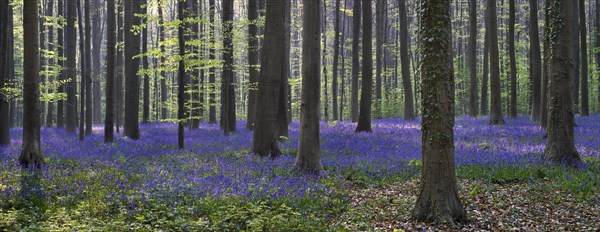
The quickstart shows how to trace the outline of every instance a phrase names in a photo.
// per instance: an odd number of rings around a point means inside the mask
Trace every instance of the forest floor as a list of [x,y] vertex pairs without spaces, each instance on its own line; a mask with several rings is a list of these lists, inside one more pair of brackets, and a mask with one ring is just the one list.
[[[486,118],[458,118],[455,129],[455,156],[460,197],[471,220],[452,228],[412,221],[409,216],[417,197],[421,165],[420,122],[397,119],[383,119],[373,121],[373,133],[354,133],[355,124],[347,122],[321,123],[322,159],[327,174],[318,177],[299,173],[293,167],[297,145],[298,123],[290,124],[290,138],[281,144],[285,155],[275,159],[262,159],[247,153],[252,141],[252,132],[240,129],[233,136],[225,137],[217,125],[202,124],[199,130],[186,130],[186,150],[177,150],[176,125],[161,123],[141,125],[142,138],[138,142],[119,136],[114,144],[103,144],[102,127],[94,127],[94,133],[82,142],[77,140],[77,135],[64,133],[64,129],[44,128],[41,132],[46,165],[41,171],[21,170],[16,161],[21,147],[21,129],[11,129],[12,145],[0,148],[0,231],[74,231],[157,231],[410,231],[418,230],[509,231],[533,230],[538,231],[597,231],[600,226],[600,140],[600,116],[577,117],[576,146],[586,163],[574,168],[545,162],[542,155],[544,147],[543,131],[524,117],[509,119],[504,126],[489,126]],[[238,128],[245,128],[245,122],[238,122]]]

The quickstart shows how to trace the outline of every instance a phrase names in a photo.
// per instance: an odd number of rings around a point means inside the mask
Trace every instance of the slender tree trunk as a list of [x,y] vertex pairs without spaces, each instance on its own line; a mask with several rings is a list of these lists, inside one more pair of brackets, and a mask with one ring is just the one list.
[[572,90],[572,100],[574,103],[574,114],[579,113],[580,108],[579,103],[579,96],[580,74],[580,63],[579,36],[579,32],[580,28],[578,17],[579,19],[579,11],[578,0],[572,0],[571,6],[570,10],[571,10],[570,14],[571,19],[569,22],[572,29],[571,32],[570,44],[571,48],[569,50],[570,52],[569,57],[573,67],[570,71],[571,71],[573,77],[571,86]]
[[[149,76],[147,72],[149,65],[148,56],[144,55],[141,59],[142,59],[143,94],[142,120],[143,123],[148,123],[150,115],[150,87]],[[148,31],[147,26],[148,26],[147,22],[145,18],[141,20],[143,26],[141,32],[141,38],[142,42],[141,53],[146,54],[148,50]],[[146,15],[148,11],[148,7],[145,7],[143,10]],[[140,0],[143,2],[140,4],[145,5],[148,0]]]
[[332,73],[332,120],[342,120],[338,114],[338,79],[340,48],[340,4],[341,0],[336,0],[335,7],[335,16],[334,29],[335,33],[334,40],[334,49]]
[[23,46],[24,50],[23,77],[23,136],[22,149],[19,158],[19,163],[24,166],[32,165],[37,168],[41,168],[43,161],[43,157],[41,152],[40,131],[41,124],[40,119],[40,79],[39,75],[40,67],[39,59],[40,59],[38,35],[39,33],[37,25],[38,15],[38,0],[25,0],[23,6],[23,34],[24,42]]
[[[177,94],[178,112],[177,116],[178,122],[178,145],[179,149],[184,149],[185,145],[184,140],[185,110],[185,99],[186,77],[185,59],[184,61],[185,53],[185,44],[184,35],[186,27],[183,25],[179,25],[178,30],[178,34],[179,56],[180,56],[178,72],[178,90]],[[179,0],[178,3],[178,18],[182,23],[185,18],[184,11],[190,9],[185,9],[185,1]]]
[[[481,105],[480,112],[481,110],[481,115],[487,115],[488,113],[488,89],[489,89],[488,85],[489,69],[488,70],[489,64],[489,31],[487,27],[485,28],[484,37],[483,57],[482,80],[481,101]],[[485,12],[486,17],[485,17],[487,21],[487,11],[488,13],[487,9]]]
[[255,122],[256,109],[257,101],[258,79],[260,75],[258,65],[259,48],[258,41],[258,28],[257,24],[258,14],[258,0],[248,0],[248,18],[250,22],[249,26],[248,45],[248,52],[249,74],[248,106],[247,115],[247,129],[252,130],[254,126]]
[[477,89],[478,85],[477,78],[477,50],[476,52],[477,44],[477,0],[469,0],[469,24],[470,22],[469,30],[470,30],[468,50],[469,58],[470,86],[469,111],[469,115],[472,117],[477,117],[478,113],[477,95],[478,91]]
[[137,75],[139,69],[140,59],[133,57],[140,53],[140,35],[135,33],[132,31],[133,27],[140,24],[140,19],[136,16],[142,13],[140,1],[138,0],[125,0],[124,9],[125,13],[124,20],[124,59],[126,63],[125,66],[125,106],[124,129],[124,135],[132,139],[136,140],[140,138],[140,134],[138,121],[139,113],[139,78]]
[[[116,132],[120,134],[120,128],[123,124],[124,118],[124,94],[123,90],[124,72],[124,46],[119,46],[117,49],[116,68],[115,99],[116,103],[115,110],[115,118]],[[117,44],[124,44],[124,20],[123,16],[124,12],[124,0],[118,0],[119,2],[117,9]]]
[[549,104],[546,147],[544,153],[549,160],[560,162],[575,163],[581,162],[581,158],[576,150],[574,142],[574,117],[572,96],[570,87],[572,74],[569,70],[575,67],[569,63],[570,57],[569,48],[572,43],[572,33],[576,33],[576,28],[572,27],[571,20],[578,20],[572,17],[572,11],[575,4],[571,1],[551,0],[549,7],[549,15],[553,15],[555,20],[552,20],[547,28],[550,40],[550,47],[549,70],[548,74],[549,80],[548,84]]
[[[166,82],[167,77],[163,67],[160,72],[161,80],[160,78],[161,94],[160,103],[161,113],[161,119],[165,120],[169,117],[168,112],[167,106],[166,104],[168,100],[168,88]],[[160,50],[161,54],[165,54],[165,47],[163,43],[165,39],[165,34],[163,12],[162,6],[159,3],[158,7],[159,21],[160,26],[159,27],[160,33],[159,31]],[[160,64],[165,64],[165,56],[160,56]]]
[[[215,77],[215,69],[213,65],[209,70],[209,89],[208,87],[209,93],[209,124],[217,124],[216,115],[216,103],[215,84],[216,86]],[[215,21],[215,10],[216,12],[215,4],[215,0],[209,0],[209,16],[210,26],[209,28],[210,40],[209,44],[215,44],[215,40],[216,34],[214,25]],[[214,61],[215,59],[215,55],[216,51],[212,45],[209,50],[209,60]]]
[[304,15],[303,26],[302,65],[302,86],[300,126],[299,136],[298,153],[295,164],[297,168],[309,173],[319,174],[323,169],[320,156],[320,124],[319,120],[320,100],[320,73],[321,69],[320,64],[320,35],[321,17],[320,10],[322,2],[311,0],[303,0],[303,9]]
[[[544,39],[543,43],[544,51],[544,62],[542,68],[542,80],[541,103],[541,128],[546,129],[548,121],[548,110],[549,104],[548,93],[549,71],[550,51],[549,47],[550,45],[550,41],[549,37],[550,37],[548,28],[550,27],[549,20],[544,20]],[[552,0],[545,0],[544,4],[544,8],[545,19],[549,18],[549,11],[550,5]]]
[[359,84],[359,76],[360,68],[359,63],[360,59],[359,54],[360,39],[361,19],[361,1],[354,1],[353,16],[353,32],[352,55],[352,84],[351,103],[351,118],[352,122],[358,122],[359,116],[358,98]]
[[[85,50],[85,66],[86,66],[84,75],[85,79],[85,126],[86,124],[85,133],[87,135],[92,135],[93,117],[93,110],[92,87],[92,71],[91,46],[91,34],[92,28],[91,26],[90,1],[88,0],[85,3],[84,11],[85,15],[85,38],[84,42]],[[101,34],[96,36],[101,37]],[[95,23],[100,23],[99,21]]]
[[222,4],[223,10],[222,20],[223,24],[223,65],[221,85],[222,92],[221,105],[222,128],[224,129],[224,134],[227,136],[236,130],[236,118],[234,78],[233,47],[233,15],[234,13],[233,2],[229,0],[223,0]]
[[[339,116],[339,120],[344,120],[345,98],[345,94],[346,90],[345,86],[346,80],[345,76],[346,72],[345,61],[346,55],[345,57],[346,52],[345,48],[346,40],[346,31],[347,27],[346,24],[347,20],[346,14],[344,14],[342,19],[341,40],[341,67],[340,74],[341,72],[340,79],[340,93],[339,112],[340,110]],[[344,9],[347,9],[347,0],[344,0]]]
[[[54,101],[49,101],[48,104],[46,118],[46,126],[51,128],[54,124]],[[48,43],[47,47],[48,51],[54,52],[54,26],[51,24],[47,25],[48,31]],[[49,75],[51,69],[52,71],[55,64],[54,56],[48,59],[47,67],[46,68],[48,81],[51,82],[52,80],[52,75]],[[54,17],[54,0],[48,0],[46,7],[46,16],[52,18]],[[48,88],[48,93],[55,91],[53,88]]]
[[91,54],[92,58],[92,91],[93,99],[92,97],[93,121],[94,124],[98,124],[102,123],[102,106],[101,108],[102,99],[100,79],[101,79],[101,68],[102,70],[101,61],[101,45],[103,41],[102,36],[104,33],[104,27],[102,26],[105,21],[103,21],[102,14],[103,5],[104,1],[97,0],[93,0],[91,18],[92,16],[92,29],[93,33],[92,40],[92,50]]
[[453,73],[450,0],[437,0],[433,1],[421,0],[421,6],[422,10],[420,32],[420,50],[424,52],[421,58],[420,72],[422,76],[422,90],[421,101],[423,105],[422,134],[422,148],[423,164],[420,193],[412,214],[414,219],[433,222],[454,225],[454,221],[463,221],[467,219],[467,215],[459,199],[455,171],[453,129],[455,112],[454,93],[454,77]]
[[[64,23],[60,23],[60,25],[57,29],[57,40],[58,44],[57,48],[58,62],[58,66],[61,68],[57,76],[57,80],[64,81],[65,79],[65,72],[64,51],[64,31],[63,29],[65,25]],[[57,103],[56,122],[56,126],[60,128],[65,127],[65,118],[64,111],[65,107],[64,100],[60,99]],[[63,0],[57,0],[57,15],[61,17],[67,17],[64,13],[64,9]],[[63,83],[58,88],[58,94],[64,94],[66,87]]]
[[322,25],[321,27],[323,40],[322,53],[322,64],[324,83],[324,88],[322,88],[324,93],[323,104],[323,117],[325,121],[329,121],[328,96],[328,83],[327,60],[327,6],[326,0],[323,5],[322,16]]
[[79,140],[84,141],[85,125],[86,120],[85,116],[86,100],[87,96],[86,94],[87,70],[89,65],[86,58],[88,53],[86,47],[85,37],[84,18],[84,13],[82,7],[81,0],[77,0],[78,16],[79,45],[80,71],[80,95],[79,126]]
[[580,51],[581,63],[581,113],[582,116],[589,116],[589,94],[588,90],[589,88],[588,78],[587,43],[587,35],[585,5],[585,0],[579,0],[579,10],[580,32],[580,43],[581,47]]
[[[363,4],[362,10],[363,14],[362,16],[363,28],[363,47],[362,82],[359,120],[357,127],[356,132],[372,132],[371,125],[371,116],[372,94],[372,45],[372,24],[371,4],[367,4]],[[366,2],[370,3],[370,1]]]
[[515,0],[509,0],[509,20],[508,24],[509,29],[508,36],[508,41],[510,65],[510,96],[509,115],[512,119],[517,117],[517,72],[515,50],[515,22],[516,24],[515,15]]
[[376,43],[376,64],[375,87],[375,110],[374,114],[375,118],[382,118],[382,82],[383,60],[384,31],[384,12],[385,4],[387,4],[385,0],[376,0],[376,10],[375,14],[376,20],[376,27],[375,31]]
[[541,120],[541,58],[540,41],[538,27],[538,0],[529,0],[530,11],[529,24],[530,48],[530,77],[532,84],[532,117],[533,121],[537,122]]
[[77,16],[76,8],[77,4],[76,0],[67,1],[67,14],[65,32],[65,40],[66,56],[65,79],[69,81],[67,85],[67,95],[66,118],[66,131],[69,133],[76,133],[76,127],[77,109],[76,102],[76,53],[76,33],[75,24]]
[[413,120],[416,118],[414,101],[413,96],[414,98],[410,76],[410,62],[408,54],[409,45],[408,30],[409,25],[407,17],[407,12],[406,5],[404,0],[399,0],[398,5],[399,3],[400,37],[400,51],[402,83],[404,92],[404,119],[409,120]]
[[113,124],[114,116],[114,87],[115,71],[116,49],[116,29],[115,0],[107,0],[106,4],[107,14],[107,31],[106,54],[106,93],[105,97],[106,101],[106,113],[105,117],[104,140],[105,143],[112,143],[114,140],[114,122]]
[[502,114],[502,107],[500,74],[499,59],[497,26],[496,7],[496,0],[487,0],[487,30],[489,30],[489,38],[490,36],[489,44],[490,66],[491,97],[490,120],[490,124],[496,125],[503,124],[504,122]]

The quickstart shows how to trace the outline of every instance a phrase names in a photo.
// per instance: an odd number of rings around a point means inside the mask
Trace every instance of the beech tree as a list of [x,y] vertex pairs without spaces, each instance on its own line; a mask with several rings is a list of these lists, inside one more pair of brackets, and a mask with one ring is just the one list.
[[420,71],[422,78],[422,88],[421,101],[423,105],[422,132],[422,145],[423,167],[422,171],[420,193],[414,209],[412,215],[416,220],[431,221],[454,225],[455,221],[465,221],[467,216],[458,196],[457,182],[455,174],[454,147],[453,129],[454,125],[454,71],[453,73],[450,0],[421,0],[421,20],[419,45],[422,52]]
[[23,36],[24,42],[23,87],[23,138],[22,149],[19,158],[19,163],[26,167],[31,166],[39,168],[43,165],[43,157],[41,152],[40,131],[41,124],[40,119],[40,75],[39,77],[40,66],[39,39],[38,41],[39,32],[37,24],[38,16],[38,0],[24,0],[23,9]]
[[490,124],[497,125],[503,124],[504,120],[502,114],[501,89],[500,78],[498,39],[498,29],[496,11],[496,0],[487,0],[487,8],[486,31],[489,31],[489,43],[490,79],[491,99],[490,106]]
[[126,64],[124,68],[125,80],[125,105],[124,130],[124,135],[132,139],[136,140],[140,138],[139,123],[139,78],[137,75],[140,64],[140,58],[133,58],[141,52],[140,45],[140,34],[131,29],[141,22],[137,15],[142,13],[140,0],[124,0],[124,60]]
[[247,125],[245,129],[252,130],[254,126],[255,120],[257,100],[258,80],[260,73],[259,67],[255,67],[259,64],[259,48],[257,18],[258,20],[258,0],[248,0],[248,19],[250,22],[248,30],[248,54],[249,76],[248,102],[247,119]]
[[361,21],[361,1],[354,1],[353,10],[353,22],[352,53],[352,71],[351,94],[351,122],[358,122],[359,116],[359,103],[358,99],[359,95],[358,93],[359,89],[359,76],[360,68],[359,63],[360,59],[359,54],[360,39]]
[[114,88],[115,72],[116,50],[116,25],[115,4],[115,0],[107,0],[106,4],[107,12],[107,30],[106,53],[106,86],[105,91],[106,107],[104,135],[104,143],[112,143],[114,139]]
[[77,16],[77,1],[71,0],[66,3],[66,15],[65,38],[64,46],[66,50],[65,80],[68,81],[66,88],[67,89],[66,116],[65,114],[66,131],[69,133],[76,133],[77,117],[76,83],[76,33],[75,24]]
[[404,95],[404,119],[409,120],[413,120],[416,118],[414,98],[413,94],[411,81],[410,74],[410,61],[408,51],[409,44],[408,39],[408,25],[406,4],[404,0],[398,0],[399,7],[400,27],[400,53],[402,82]]
[[302,87],[300,117],[300,125],[298,149],[298,153],[296,157],[295,166],[305,172],[318,174],[323,170],[323,166],[321,162],[320,153],[320,87],[321,58],[320,54],[321,10],[322,0],[302,0],[304,15],[302,37],[303,41],[302,48]]
[[235,97],[234,69],[233,50],[233,13],[234,15],[233,1],[229,0],[223,0],[222,5],[223,11],[222,15],[223,27],[223,62],[221,84],[221,126],[224,130],[224,134],[228,135],[236,130],[236,110],[235,106],[236,102]]
[[[10,25],[9,16],[9,12],[11,7],[8,1],[1,1],[0,4],[0,89],[4,88],[9,79],[9,66],[12,66],[13,64],[9,59],[9,53],[13,53],[10,49],[9,42],[9,29]],[[0,93],[0,145],[6,145],[10,144],[9,121],[10,114],[9,113],[9,103],[7,97]]]
[[549,0],[548,12],[554,19],[549,22],[547,28],[550,47],[549,46],[548,73],[548,112],[547,135],[546,145],[544,153],[547,158],[552,161],[572,163],[577,163],[581,162],[581,158],[575,147],[574,138],[574,103],[572,99],[571,86],[573,75],[571,71],[574,67],[569,63],[571,42],[573,30],[570,20],[576,20],[571,13],[573,5],[573,1]]
[[356,132],[371,132],[371,114],[372,92],[372,75],[373,77],[372,68],[372,32],[372,24],[371,5],[369,0],[362,5],[363,40],[362,59],[362,82],[360,107],[359,118]]
[[541,60],[541,56],[540,41],[538,27],[538,0],[529,0],[530,13],[529,20],[530,52],[530,78],[532,85],[532,113],[532,119],[537,122],[541,120],[541,73]]

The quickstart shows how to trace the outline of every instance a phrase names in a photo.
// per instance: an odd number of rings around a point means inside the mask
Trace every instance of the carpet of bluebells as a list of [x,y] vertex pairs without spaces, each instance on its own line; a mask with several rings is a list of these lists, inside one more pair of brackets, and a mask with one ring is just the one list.
[[[177,128],[175,124],[141,124],[141,140],[135,141],[119,136],[113,144],[103,144],[102,127],[95,127],[93,135],[79,142],[76,134],[65,133],[64,129],[42,128],[42,148],[46,164],[40,174],[21,170],[16,162],[21,146],[22,130],[11,129],[12,146],[0,147],[0,230],[62,230],[92,229],[117,231],[138,230],[213,230],[316,230],[320,228],[341,229],[329,225],[350,208],[349,189],[379,187],[405,180],[416,179],[420,176],[421,142],[420,122],[397,119],[383,119],[373,121],[373,133],[354,133],[355,124],[346,121],[321,123],[322,159],[326,174],[319,177],[299,173],[293,166],[297,144],[298,122],[290,125],[290,137],[281,145],[286,154],[276,159],[262,159],[249,154],[253,133],[242,129],[226,138],[217,125],[202,124],[199,130],[186,130],[186,150],[177,150]],[[545,162],[542,156],[545,142],[542,129],[525,117],[507,120],[504,126],[489,126],[487,118],[458,118],[455,129],[455,156],[459,178],[488,179],[503,183],[519,182],[548,177],[550,172],[540,174],[540,170],[550,170],[557,165]],[[598,189],[598,176],[587,177],[589,162],[600,159],[600,116],[577,118],[576,139],[577,149],[588,163],[572,169],[569,186],[583,192]],[[246,128],[244,122],[238,122],[238,128]],[[32,184],[24,180],[34,176]]]

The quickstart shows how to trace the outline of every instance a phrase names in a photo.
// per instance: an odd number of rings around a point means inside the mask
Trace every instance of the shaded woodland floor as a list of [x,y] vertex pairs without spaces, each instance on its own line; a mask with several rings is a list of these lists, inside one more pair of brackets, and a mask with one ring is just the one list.
[[[13,141],[11,146],[0,148],[0,230],[108,230],[112,231],[145,230],[182,230],[221,231],[234,230],[283,231],[346,230],[442,229],[434,225],[412,222],[409,218],[416,197],[421,164],[420,122],[397,119],[374,120],[373,134],[354,134],[355,124],[344,122],[322,123],[322,156],[327,175],[320,177],[302,175],[293,168],[295,150],[297,146],[298,124],[294,122],[290,128],[290,138],[282,144],[285,155],[277,159],[261,159],[248,154],[253,133],[242,129],[230,137],[225,137],[217,125],[202,124],[200,129],[186,132],[186,151],[177,151],[176,124],[147,124],[141,126],[142,138],[138,142],[119,137],[114,144],[102,144],[102,127],[94,128],[94,135],[81,142],[77,140],[77,135],[64,133],[64,129],[46,128],[41,131],[46,165],[39,175],[28,170],[21,171],[16,162],[21,146],[21,129],[11,130]],[[577,167],[565,167],[545,162],[541,156],[544,148],[543,131],[524,117],[508,119],[504,126],[489,126],[487,118],[459,118],[455,130],[456,161],[461,197],[471,219],[470,223],[453,229],[470,230],[595,230],[600,223],[600,198],[597,193],[600,187],[600,116],[577,117],[576,144],[586,163]],[[244,122],[238,122],[238,128],[245,128]]]

